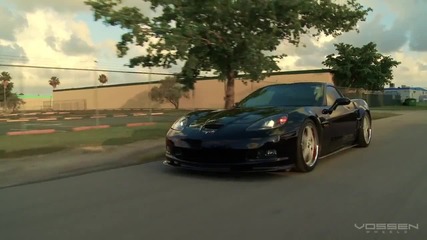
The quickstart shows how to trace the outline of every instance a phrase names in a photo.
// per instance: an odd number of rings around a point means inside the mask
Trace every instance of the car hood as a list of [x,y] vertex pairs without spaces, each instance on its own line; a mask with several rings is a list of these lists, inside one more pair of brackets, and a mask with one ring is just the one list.
[[209,112],[206,114],[197,118],[190,122],[190,126],[195,127],[201,126],[209,124],[218,125],[241,124],[251,124],[262,119],[272,116],[280,114],[286,114],[296,109],[294,108],[272,107],[267,107],[263,108],[235,108],[226,110],[214,111]]

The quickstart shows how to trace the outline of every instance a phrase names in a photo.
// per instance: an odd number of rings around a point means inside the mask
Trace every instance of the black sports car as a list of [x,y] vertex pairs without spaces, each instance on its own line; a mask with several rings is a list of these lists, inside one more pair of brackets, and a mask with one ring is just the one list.
[[236,104],[234,108],[226,110],[206,110],[192,112],[178,119],[171,127],[166,136],[166,159],[165,164],[177,167],[196,170],[217,171],[274,171],[295,168],[299,171],[306,172],[313,170],[319,159],[341,150],[355,146],[366,147],[370,144],[372,135],[370,110],[368,104],[362,99],[349,99],[345,97],[332,85],[325,83],[308,83],[279,84],[268,86],[258,89]]

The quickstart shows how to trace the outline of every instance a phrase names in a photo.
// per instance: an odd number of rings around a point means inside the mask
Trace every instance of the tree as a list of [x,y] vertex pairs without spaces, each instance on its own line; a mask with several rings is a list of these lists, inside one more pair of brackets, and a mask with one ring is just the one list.
[[349,44],[339,43],[335,45],[337,54],[331,54],[327,56],[325,61],[321,62],[326,66],[330,68],[334,71],[334,82],[337,86],[353,88],[362,88],[368,90],[383,90],[385,85],[391,83],[393,76],[392,68],[397,67],[400,63],[389,56],[385,56],[379,53],[376,47],[376,43],[371,42],[361,47],[356,47]]
[[52,76],[49,81],[49,86],[50,84],[53,88],[54,90],[59,84],[60,86],[60,81],[58,77],[54,76]]
[[100,74],[102,75],[99,75],[98,81],[102,84],[105,84],[108,80],[107,76],[104,74]]
[[103,20],[107,25],[118,26],[129,31],[122,35],[121,41],[117,43],[118,57],[123,57],[128,53],[130,43],[146,48],[146,53],[130,59],[130,67],[140,66],[145,67],[150,67],[154,66],[168,68],[181,61],[184,63],[179,76],[179,81],[189,89],[193,89],[196,78],[202,71],[214,71],[220,79],[226,81],[225,100],[225,108],[231,108],[234,103],[234,85],[236,77],[245,80],[258,81],[262,80],[271,73],[280,69],[276,62],[286,55],[282,53],[274,53],[278,45],[285,41],[295,45],[299,44],[301,35],[308,34],[316,38],[322,34],[336,36],[344,32],[356,29],[357,21],[364,21],[366,16],[371,9],[362,6],[354,0],[349,0],[344,4],[338,4],[330,0],[296,0],[292,1],[276,0],[214,0],[210,1],[192,0],[143,0],[150,3],[152,11],[161,10],[155,18],[144,14],[140,9],[121,5],[122,0],[86,0],[85,3],[90,6],[94,13],[95,20]]
[[170,77],[165,78],[167,79],[162,80],[160,86],[158,87],[153,87],[149,93],[149,97],[154,101],[161,103],[163,103],[167,101],[174,105],[175,109],[179,109],[179,101],[181,97],[188,97],[185,90],[184,91],[183,86],[177,82],[176,78]]
[[19,97],[17,93],[13,93],[8,97],[7,104],[8,109],[13,111],[14,112],[18,110],[19,110],[20,107],[26,103],[25,101],[20,98]]
[[11,83],[12,77],[8,72],[2,72],[0,75],[0,80],[2,84],[3,90],[4,91],[0,91],[0,100],[5,110],[8,109],[14,111],[18,110],[19,109],[21,105],[25,104],[25,102],[21,99],[19,97],[17,93],[12,92],[14,85],[12,81]]
[[[56,89],[57,86],[60,85],[60,81],[58,77],[54,76],[52,76],[48,82],[49,82],[49,86],[50,85],[54,88],[52,89]],[[50,104],[51,105],[51,109],[53,109],[53,92],[52,94]]]
[[6,109],[7,104],[7,100],[11,94],[11,92],[13,88],[14,85],[13,84],[11,81],[12,79],[11,75],[7,72],[1,72],[0,76],[0,80],[3,88],[3,91],[1,91],[0,100],[1,101],[4,108]]

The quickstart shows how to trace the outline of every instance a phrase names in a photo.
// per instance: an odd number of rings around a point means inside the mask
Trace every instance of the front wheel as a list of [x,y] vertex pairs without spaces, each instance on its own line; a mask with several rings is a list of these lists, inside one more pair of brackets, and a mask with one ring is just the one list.
[[307,120],[301,127],[299,131],[297,142],[296,163],[296,169],[301,172],[307,172],[312,171],[315,167],[317,163],[319,152],[320,147],[319,146],[319,136],[318,131],[315,124],[312,120]]
[[361,127],[359,129],[357,143],[358,147],[368,147],[371,141],[372,137],[372,123],[370,115],[367,113],[365,113],[365,114],[361,123],[362,123]]

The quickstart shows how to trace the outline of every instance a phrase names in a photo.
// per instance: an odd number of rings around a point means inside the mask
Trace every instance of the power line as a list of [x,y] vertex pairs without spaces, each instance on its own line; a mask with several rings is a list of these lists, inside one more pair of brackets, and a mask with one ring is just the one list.
[[120,73],[139,74],[151,74],[158,75],[173,76],[176,74],[168,73],[148,72],[128,71],[118,70],[98,69],[75,68],[57,67],[41,66],[29,65],[9,64],[4,64],[0,63],[0,66],[9,67],[29,68],[42,69],[48,69],[63,70],[82,71],[102,72]]

